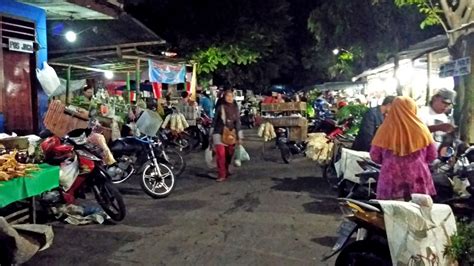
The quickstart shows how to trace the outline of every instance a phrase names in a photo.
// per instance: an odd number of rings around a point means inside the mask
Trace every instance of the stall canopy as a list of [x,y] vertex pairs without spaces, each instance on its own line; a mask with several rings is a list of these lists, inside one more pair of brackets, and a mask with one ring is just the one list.
[[344,90],[348,89],[363,90],[365,86],[365,82],[326,82],[328,83],[314,85],[305,87],[303,90],[310,90],[329,91],[335,91]]
[[[48,29],[49,63],[58,71],[60,76],[65,76],[67,67],[72,65],[71,76],[76,79],[92,78],[102,75],[101,71],[110,71],[116,73],[131,73],[148,68],[148,59],[177,64],[184,63],[184,60],[169,57],[162,51],[166,51],[165,41],[137,20],[129,15],[124,13],[115,20],[97,20],[51,21]],[[69,31],[77,32],[77,40],[70,43],[63,35]]]

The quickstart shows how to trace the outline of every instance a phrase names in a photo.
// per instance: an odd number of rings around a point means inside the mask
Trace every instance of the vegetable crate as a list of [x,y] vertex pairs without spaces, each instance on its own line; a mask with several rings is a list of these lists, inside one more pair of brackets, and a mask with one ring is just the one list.
[[[59,101],[54,101],[50,103],[47,112],[44,119],[44,123],[45,127],[58,137],[63,137],[69,132],[75,129],[84,128],[88,128],[88,121],[81,118],[75,117],[65,112],[65,105]],[[111,128],[102,127],[103,134],[107,141],[109,141],[111,137]]]

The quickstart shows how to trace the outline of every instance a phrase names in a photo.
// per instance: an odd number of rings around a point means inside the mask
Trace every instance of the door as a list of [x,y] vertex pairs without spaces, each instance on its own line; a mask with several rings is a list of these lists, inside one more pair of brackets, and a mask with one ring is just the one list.
[[31,85],[31,77],[30,58],[31,54],[11,51],[7,50],[3,50],[4,84],[4,109],[6,130],[17,133],[19,135],[29,134],[34,132],[34,121],[33,116],[34,112]]

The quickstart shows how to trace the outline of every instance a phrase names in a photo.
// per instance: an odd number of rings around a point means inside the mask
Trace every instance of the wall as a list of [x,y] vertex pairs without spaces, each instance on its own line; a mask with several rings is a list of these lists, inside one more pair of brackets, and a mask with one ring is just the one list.
[[[42,63],[47,61],[47,38],[46,15],[46,11],[40,8],[10,0],[1,0],[0,9],[0,14],[10,15],[17,18],[23,18],[23,19],[35,22],[36,26],[37,41],[39,44],[40,49],[36,53],[37,68],[42,68]],[[43,115],[46,113],[48,105],[48,98],[38,83],[36,89],[38,96],[38,114],[39,128],[44,129],[43,122]],[[4,119],[2,114],[0,112],[0,132],[4,132]]]

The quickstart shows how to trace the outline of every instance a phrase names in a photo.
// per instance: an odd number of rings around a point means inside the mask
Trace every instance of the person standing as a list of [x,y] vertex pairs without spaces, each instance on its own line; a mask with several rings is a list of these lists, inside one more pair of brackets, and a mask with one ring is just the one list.
[[223,102],[217,108],[213,122],[212,137],[212,143],[215,149],[217,166],[218,171],[217,182],[222,182],[229,178],[229,167],[231,163],[235,148],[235,145],[239,145],[242,143],[243,135],[241,130],[240,113],[237,105],[234,100],[234,93],[230,90],[226,90],[223,95]]
[[201,107],[205,114],[211,118],[213,118],[214,114],[213,113],[213,104],[211,99],[210,98],[210,94],[208,91],[204,91],[201,95],[200,100],[199,102]]
[[428,106],[421,108],[419,114],[420,119],[427,125],[429,129],[433,134],[434,139],[438,146],[443,141],[443,137],[448,133],[452,133],[455,129],[455,126],[451,122],[447,114],[446,114],[452,105],[455,99],[456,95],[455,91],[443,88],[443,89],[438,90],[436,94],[432,98]]
[[417,193],[431,195],[436,194],[432,176],[428,165],[437,158],[437,149],[431,134],[428,128],[420,119],[417,115],[417,109],[416,102],[409,97],[398,97],[393,101],[391,109],[386,118],[378,130],[373,140],[370,155],[373,161],[382,165],[379,179],[377,183],[377,199],[386,200],[391,200],[410,199],[412,193]]
[[396,96],[387,96],[384,100],[381,106],[374,107],[369,109],[363,116],[358,134],[356,137],[352,147],[353,150],[360,151],[364,151],[369,152],[372,140],[375,135],[377,130],[382,123],[386,114],[390,111],[391,105]]

